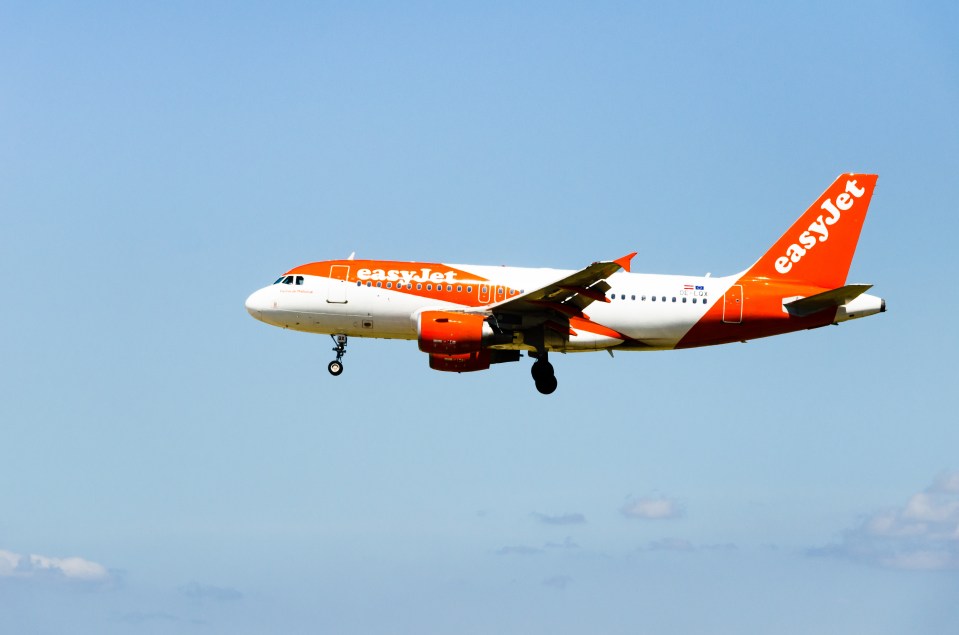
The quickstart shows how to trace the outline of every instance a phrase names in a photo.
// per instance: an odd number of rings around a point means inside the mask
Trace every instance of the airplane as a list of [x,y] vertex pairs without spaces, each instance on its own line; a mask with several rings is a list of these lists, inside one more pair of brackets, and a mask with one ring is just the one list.
[[595,262],[577,271],[570,270],[353,259],[321,261],[297,266],[249,296],[244,305],[253,318],[284,329],[331,335],[336,356],[327,366],[331,376],[341,375],[348,337],[415,340],[434,370],[460,373],[485,370],[494,364],[519,361],[523,350],[532,360],[531,373],[538,392],[551,395],[559,385],[548,353],[672,350],[737,342],[846,322],[886,311],[885,299],[864,293],[873,285],[845,283],[878,175],[852,173],[840,175],[763,256],[743,272],[723,277],[631,273],[631,261],[635,252],[614,260]]

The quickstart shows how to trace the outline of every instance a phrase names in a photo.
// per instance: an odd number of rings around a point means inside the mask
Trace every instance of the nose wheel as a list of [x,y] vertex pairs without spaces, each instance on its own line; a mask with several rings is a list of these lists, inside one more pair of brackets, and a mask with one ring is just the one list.
[[336,359],[328,364],[328,370],[331,375],[338,376],[343,372],[344,368],[342,361],[342,359],[346,352],[347,336],[343,334],[330,335],[335,344],[335,348],[333,350],[336,354]]
[[531,367],[531,373],[536,387],[539,392],[543,394],[550,394],[554,392],[558,386],[558,382],[555,376],[553,367],[548,361],[545,354],[542,354]]

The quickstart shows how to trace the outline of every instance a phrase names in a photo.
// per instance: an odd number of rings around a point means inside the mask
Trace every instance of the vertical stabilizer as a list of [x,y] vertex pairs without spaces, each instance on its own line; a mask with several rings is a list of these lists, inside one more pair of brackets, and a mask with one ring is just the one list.
[[831,289],[844,285],[870,201],[877,181],[877,174],[841,174],[833,183],[762,257],[747,271],[744,277],[769,279],[776,281],[793,281]]

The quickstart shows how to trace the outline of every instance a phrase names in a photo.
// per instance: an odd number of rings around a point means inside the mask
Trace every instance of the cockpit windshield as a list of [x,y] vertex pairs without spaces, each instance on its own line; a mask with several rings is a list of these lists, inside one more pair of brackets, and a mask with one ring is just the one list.
[[275,284],[302,285],[304,284],[304,276],[300,275],[295,276],[291,275],[286,275],[278,278],[273,284]]

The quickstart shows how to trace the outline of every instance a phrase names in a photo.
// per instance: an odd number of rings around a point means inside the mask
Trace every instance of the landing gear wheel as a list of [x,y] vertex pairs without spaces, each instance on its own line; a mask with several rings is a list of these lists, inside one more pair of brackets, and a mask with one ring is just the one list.
[[328,370],[332,376],[339,376],[343,371],[342,359],[346,352],[347,336],[344,334],[331,335],[336,347],[332,349],[336,354],[336,359],[328,364]]
[[543,394],[551,394],[556,390],[558,383],[555,377],[553,367],[548,361],[545,353],[542,353],[533,364],[531,368],[531,373],[538,391]]
[[552,365],[544,359],[535,361],[531,368],[531,374],[535,382],[539,382],[546,378],[554,376],[554,371]]
[[554,375],[550,375],[535,382],[535,386],[540,393],[548,395],[553,393],[556,389],[558,385],[558,382]]

